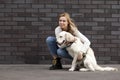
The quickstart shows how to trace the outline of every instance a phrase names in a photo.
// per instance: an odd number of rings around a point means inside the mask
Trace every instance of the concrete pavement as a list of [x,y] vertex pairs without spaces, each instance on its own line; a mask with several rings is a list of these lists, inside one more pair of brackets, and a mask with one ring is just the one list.
[[39,65],[27,64],[22,64],[24,65],[20,64],[16,64],[14,65],[0,65],[0,80],[120,80],[120,66],[119,64],[109,65],[101,65],[104,66],[110,66],[115,67],[119,69],[119,71],[102,72],[98,71],[94,72],[78,72],[80,71],[69,72],[68,69],[70,66],[71,65],[63,65],[64,69],[60,70],[48,70],[48,69],[50,65],[43,65],[37,64]]

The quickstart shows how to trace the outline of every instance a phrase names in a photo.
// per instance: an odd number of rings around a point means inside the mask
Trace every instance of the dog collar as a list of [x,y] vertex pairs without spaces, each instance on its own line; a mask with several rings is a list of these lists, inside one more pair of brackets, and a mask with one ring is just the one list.
[[66,40],[65,39],[66,47],[70,47],[76,40],[76,38],[74,38],[74,41],[70,42],[69,42]]

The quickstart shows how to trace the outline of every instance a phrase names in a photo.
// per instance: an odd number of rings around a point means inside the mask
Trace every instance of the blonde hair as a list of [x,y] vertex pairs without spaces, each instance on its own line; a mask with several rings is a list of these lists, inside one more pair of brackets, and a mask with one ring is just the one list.
[[66,12],[63,13],[59,15],[59,19],[61,17],[66,17],[68,22],[67,32],[70,32],[72,35],[74,32],[76,28],[77,30],[77,28],[73,21],[70,17],[70,15]]

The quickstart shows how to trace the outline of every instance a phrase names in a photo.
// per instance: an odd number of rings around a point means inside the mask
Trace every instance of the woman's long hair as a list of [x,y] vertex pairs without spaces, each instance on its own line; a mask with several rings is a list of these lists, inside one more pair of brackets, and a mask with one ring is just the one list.
[[67,32],[70,32],[72,35],[74,32],[76,28],[77,30],[77,28],[73,21],[70,17],[70,15],[66,12],[63,13],[59,15],[59,19],[61,17],[66,17],[68,22]]

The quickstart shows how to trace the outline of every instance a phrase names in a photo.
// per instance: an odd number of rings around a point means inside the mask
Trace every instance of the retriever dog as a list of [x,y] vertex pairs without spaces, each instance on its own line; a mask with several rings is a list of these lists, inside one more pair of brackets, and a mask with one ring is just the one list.
[[[65,31],[63,31],[59,33],[58,36],[56,36],[58,46],[61,48],[66,47],[66,49],[68,52],[73,58],[71,68],[70,67],[69,71],[74,71],[76,67],[76,65],[82,64],[81,63],[81,61],[83,61],[84,67],[85,68],[79,68],[79,71],[97,71],[95,70],[100,71],[115,71],[119,70],[117,68],[109,67],[102,67],[98,65],[95,57],[94,52],[92,49],[93,48],[89,48],[86,53],[81,53],[80,50],[83,44],[80,39],[74,36],[70,33]],[[78,59],[78,55],[84,56],[83,55],[85,56],[81,58],[83,58],[85,59],[80,61],[76,60]]]

